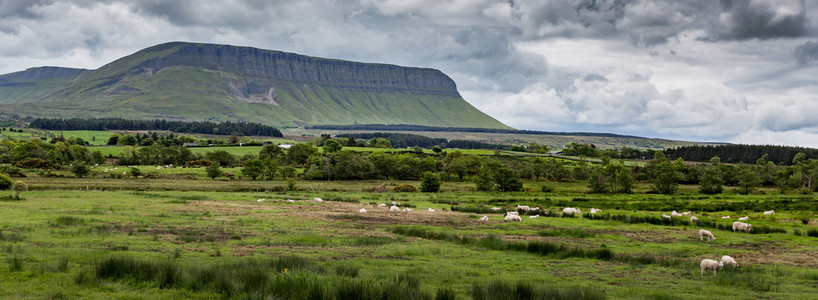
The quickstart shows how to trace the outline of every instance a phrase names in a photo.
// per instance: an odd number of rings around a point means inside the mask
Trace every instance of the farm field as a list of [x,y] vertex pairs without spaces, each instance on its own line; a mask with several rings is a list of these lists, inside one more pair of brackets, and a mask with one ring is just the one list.
[[[683,187],[677,196],[644,194],[641,186],[631,195],[584,195],[582,183],[552,183],[555,193],[524,193],[474,192],[472,182],[445,182],[440,193],[361,192],[370,186],[420,183],[411,181],[297,181],[297,191],[286,191],[286,181],[211,180],[200,178],[45,178],[33,174],[25,179],[31,190],[21,194],[22,200],[0,200],[0,298],[66,299],[243,298],[305,299],[307,291],[337,300],[352,294],[393,299],[470,299],[514,291],[583,299],[818,299],[818,214],[818,202],[813,195],[692,195],[693,187]],[[550,214],[507,224],[490,206],[513,211],[515,204],[543,207]],[[739,268],[726,267],[716,275],[700,275],[698,263],[703,258],[717,259],[727,254],[739,261]],[[745,214],[756,230],[749,234],[730,231],[731,223]],[[690,211],[702,220],[696,227],[686,217],[660,218],[672,210]],[[394,201],[414,212],[392,212],[376,205]],[[717,240],[702,243],[695,232],[702,227],[713,232]],[[580,207],[583,215],[559,217],[562,207]],[[202,169],[161,169],[169,176],[178,171]],[[775,208],[776,215],[764,216],[761,212]],[[594,215],[586,213],[592,207],[604,210]],[[538,186],[543,182],[526,182],[526,186]],[[488,222],[476,221],[485,214]],[[315,196],[326,201],[313,202]]]

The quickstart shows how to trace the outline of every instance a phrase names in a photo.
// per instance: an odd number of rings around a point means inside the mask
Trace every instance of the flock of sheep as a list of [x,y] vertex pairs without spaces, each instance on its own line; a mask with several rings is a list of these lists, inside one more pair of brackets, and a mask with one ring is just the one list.
[[[727,255],[723,255],[720,260],[704,259],[700,262],[701,276],[712,270],[714,275],[726,265],[732,265],[734,268],[740,266],[733,258]],[[509,222],[521,222],[522,218],[519,213],[521,211],[526,212],[539,211],[541,207],[532,207],[524,205],[515,205],[515,211],[507,211],[504,216],[504,221]],[[734,232],[741,231],[748,233],[752,230],[752,225],[742,222],[750,219],[746,216],[733,223],[732,228]],[[413,209],[406,207],[402,209],[399,207],[400,203],[393,201],[391,206],[385,204],[378,204],[378,208],[385,208],[388,206],[388,211],[393,212],[413,212]],[[670,215],[662,214],[663,218],[670,219],[674,217],[690,216],[690,222],[694,223],[699,220],[695,215],[694,217],[690,211],[679,213],[674,210]],[[713,241],[716,239],[712,232],[705,229],[699,229],[698,234],[700,241]],[[577,208],[565,207],[562,211],[563,214],[580,214],[581,210]],[[481,222],[489,221],[489,217],[484,215],[477,220]],[[602,211],[601,209],[591,208],[589,213],[594,214]],[[763,213],[763,215],[775,215],[774,209]],[[499,207],[492,207],[491,210],[499,212],[504,209]],[[314,197],[313,202],[323,202],[322,198]],[[363,214],[367,213],[366,208],[360,208],[359,213]],[[428,207],[427,211],[434,212],[437,210]],[[528,218],[537,218],[541,215],[532,215]],[[266,200],[262,198],[256,201],[260,203]],[[722,219],[729,219],[731,216],[723,216]],[[296,202],[287,198],[286,202]],[[544,214],[549,214],[546,210]]]

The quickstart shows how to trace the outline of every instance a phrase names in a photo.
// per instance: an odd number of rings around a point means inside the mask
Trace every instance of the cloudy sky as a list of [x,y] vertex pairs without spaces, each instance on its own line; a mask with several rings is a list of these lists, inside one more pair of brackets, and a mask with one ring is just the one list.
[[477,108],[518,129],[607,132],[687,140],[796,145],[818,147],[818,20],[818,1],[792,0],[433,0],[278,0],[237,0],[219,1],[163,0],[96,1],[86,0],[0,0],[0,74],[46,65],[93,69],[143,48],[169,41],[220,43],[294,52],[313,56],[436,68],[453,77],[465,99]]

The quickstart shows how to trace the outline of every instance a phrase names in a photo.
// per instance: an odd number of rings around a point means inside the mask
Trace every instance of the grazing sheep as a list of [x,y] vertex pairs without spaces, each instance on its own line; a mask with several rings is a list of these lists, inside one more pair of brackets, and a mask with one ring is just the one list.
[[671,212],[671,216],[674,217],[679,217],[683,215],[679,213],[674,210]]
[[256,201],[260,203],[265,201],[265,198],[260,198],[262,199],[259,199]]
[[762,214],[765,215],[773,215],[775,214],[774,210],[769,210],[771,211],[766,211]]
[[741,221],[745,221],[749,220],[749,217],[747,216],[743,217],[742,217],[737,220]]
[[722,255],[720,262],[721,262],[725,265],[732,265],[734,268],[739,266],[739,265],[732,257],[725,255],[723,257]]
[[520,216],[515,214],[511,214],[510,211],[508,214],[507,212],[504,218],[504,221],[514,221],[521,222],[522,220]]
[[287,199],[286,201],[290,203],[294,203],[295,201],[291,199]]
[[576,208],[567,207],[563,209],[563,213],[566,214],[570,214],[581,213],[581,211],[580,210]]
[[702,274],[703,276],[706,271],[712,270],[714,271],[714,275],[716,275],[717,271],[722,269],[724,264],[722,262],[718,262],[714,260],[708,259],[703,259],[700,264],[701,272],[701,276]]
[[671,219],[671,216],[670,216],[666,214],[662,214],[662,217],[667,219]]
[[367,212],[365,208],[363,208],[359,210],[359,213],[366,213]]
[[403,211],[406,212],[413,212],[414,210],[410,208],[406,207],[408,208],[404,208]]
[[597,214],[595,213],[600,212],[602,211],[601,209],[591,208],[590,211],[591,214]]
[[488,217],[484,215],[483,217],[482,215],[482,217],[477,220],[483,222],[485,221],[488,221],[489,219]]
[[528,206],[516,205],[516,210],[521,210],[527,212],[531,210],[532,209]]
[[539,211],[541,208],[538,206],[536,207],[531,208],[531,211]]
[[494,211],[499,211],[503,209],[499,207],[498,207],[491,207],[490,209]]
[[541,216],[537,215],[531,215],[533,216],[529,216],[529,218],[538,218]]
[[401,209],[396,206],[394,205],[390,207],[389,210],[390,211],[395,212],[399,212],[400,210]]
[[734,221],[732,228],[734,232],[738,230],[739,231],[743,231],[747,233],[751,232],[752,226],[753,225],[745,223],[736,221],[735,223]]
[[723,216],[722,219],[730,219],[730,216]]
[[435,209],[431,208],[428,208],[428,211],[431,212],[435,212]]
[[698,232],[699,238],[700,236],[700,241],[704,239],[706,236],[708,241],[712,241],[716,239],[715,238],[713,234],[709,231],[704,229],[700,229]]
[[695,216],[691,216],[690,218],[690,222],[692,223],[697,221],[700,220],[696,217]]
[[324,201],[320,198],[316,197],[312,199],[314,200],[312,201],[318,202],[322,202]]
[[387,207],[387,205],[382,203],[383,204],[379,204],[378,206],[379,208],[382,207]]
[[506,214],[510,214],[519,216],[519,212],[515,211],[509,211],[511,212],[507,212]]
[[685,212],[683,212],[682,215],[686,216],[690,216],[692,213],[689,211]]

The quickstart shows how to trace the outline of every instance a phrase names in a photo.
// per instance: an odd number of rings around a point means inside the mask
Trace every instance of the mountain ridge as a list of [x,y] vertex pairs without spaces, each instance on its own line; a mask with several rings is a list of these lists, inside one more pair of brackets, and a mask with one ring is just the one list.
[[[279,51],[225,45],[178,42],[170,42],[146,48],[93,70],[61,68],[39,70],[64,75],[48,79],[34,71],[23,71],[0,76],[7,79],[7,86],[0,85],[0,108],[23,115],[46,117],[121,117],[145,119],[166,119],[251,121],[280,126],[375,123],[455,127],[510,128],[475,108],[462,99],[453,80],[437,69],[406,67],[386,64],[366,63],[320,58]],[[25,79],[31,82],[52,80],[48,89],[35,93],[13,84],[24,83],[20,72],[40,79]]]

